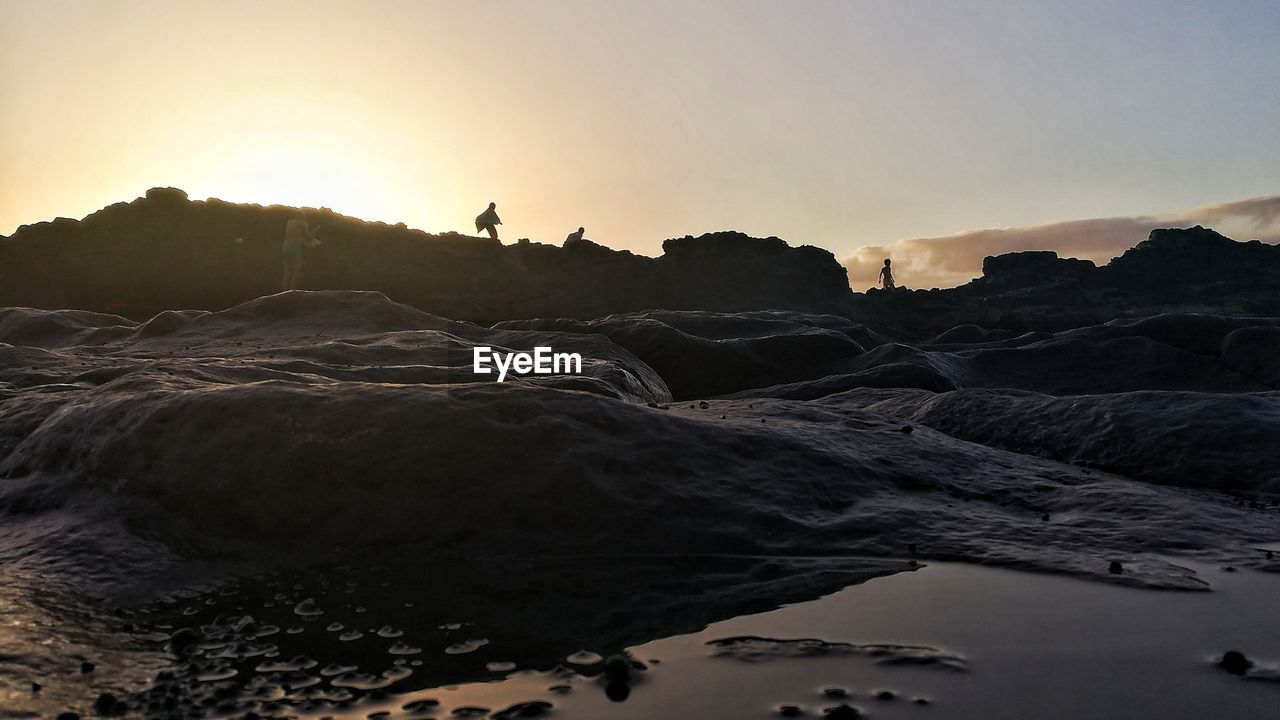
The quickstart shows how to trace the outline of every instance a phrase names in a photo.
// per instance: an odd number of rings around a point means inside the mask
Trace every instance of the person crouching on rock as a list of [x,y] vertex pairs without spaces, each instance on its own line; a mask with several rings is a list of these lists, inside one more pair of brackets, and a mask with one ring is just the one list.
[[884,265],[879,274],[884,290],[891,291],[895,289],[895,282],[892,274],[891,263],[891,259],[885,259]]
[[487,231],[492,239],[498,240],[498,236],[496,228],[501,222],[496,212],[496,203],[490,202],[486,211],[485,211],[475,218],[475,224],[477,232],[483,231]]
[[576,231],[569,234],[563,242],[563,247],[570,247],[581,242],[584,238],[585,228],[580,226]]
[[289,220],[286,226],[284,241],[282,247],[282,260],[284,271],[282,287],[284,291],[300,289],[304,254],[304,248],[314,248],[321,244],[316,235],[320,226],[309,227],[304,213],[300,211],[295,217]]

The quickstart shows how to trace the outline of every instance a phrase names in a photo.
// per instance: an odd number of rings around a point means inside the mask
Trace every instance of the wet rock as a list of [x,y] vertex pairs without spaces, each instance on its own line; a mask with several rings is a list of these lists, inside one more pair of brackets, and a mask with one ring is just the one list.
[[794,705],[781,705],[778,709],[778,714],[784,717],[797,717],[803,714],[803,711],[801,707]]
[[43,686],[37,682],[31,682],[31,692],[34,694],[40,692]]
[[894,692],[887,690],[881,690],[874,693],[874,697],[879,700],[886,701],[894,700],[898,697]]
[[1122,574],[1123,570],[1122,564],[1118,561],[1111,561],[1108,568],[1108,572],[1115,575]]
[[94,672],[96,667],[94,663],[87,661],[83,661],[80,666],[80,672],[83,674],[88,674]]
[[914,428],[910,425],[905,425],[901,427],[900,426],[899,431],[905,434],[909,434],[913,432]]
[[860,720],[863,716],[861,711],[847,704],[843,704],[838,706],[827,708],[824,712],[827,718],[834,720]]

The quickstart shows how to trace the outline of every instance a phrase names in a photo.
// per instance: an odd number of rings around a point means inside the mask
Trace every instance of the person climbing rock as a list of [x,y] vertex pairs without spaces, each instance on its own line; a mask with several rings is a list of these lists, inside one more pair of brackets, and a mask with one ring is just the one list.
[[486,211],[476,217],[475,224],[477,232],[486,231],[492,239],[498,240],[498,234],[495,226],[502,224],[496,212],[496,203],[490,202]]

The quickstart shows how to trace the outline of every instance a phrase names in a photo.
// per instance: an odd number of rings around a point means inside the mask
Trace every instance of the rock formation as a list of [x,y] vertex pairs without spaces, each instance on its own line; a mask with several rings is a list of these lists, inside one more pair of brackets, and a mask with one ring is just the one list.
[[[830,252],[812,247],[792,248],[778,238],[752,238],[735,231],[666,240],[662,257],[650,258],[589,243],[566,248],[524,241],[510,245],[452,233],[434,235],[396,225],[366,222],[321,209],[308,211],[311,222],[319,224],[323,247],[308,253],[303,281],[307,289],[372,290],[435,315],[487,324],[501,320],[541,317],[593,318],[612,313],[659,308],[735,311],[769,309],[847,312],[850,296],[846,273]],[[8,238],[0,237],[0,307],[75,308],[145,319],[165,310],[219,310],[280,290],[280,243],[292,208],[190,200],[180,189],[153,189],[131,203],[116,203],[79,221],[64,218],[20,227]]]

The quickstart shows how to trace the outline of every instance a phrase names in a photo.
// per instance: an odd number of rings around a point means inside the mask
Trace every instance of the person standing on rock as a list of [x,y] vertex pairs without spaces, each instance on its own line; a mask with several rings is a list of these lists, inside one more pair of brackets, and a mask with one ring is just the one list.
[[890,259],[885,259],[884,265],[879,274],[879,276],[885,290],[890,291],[894,290],[896,286],[893,278]]
[[282,260],[284,271],[282,286],[283,291],[300,289],[304,254],[304,248],[313,248],[322,244],[316,236],[320,226],[309,227],[304,212],[300,210],[295,217],[289,220],[286,226],[284,241],[282,247]]
[[475,224],[477,232],[486,231],[492,239],[498,240],[498,234],[496,228],[501,222],[496,212],[496,203],[490,202],[486,211],[485,211],[475,218]]

